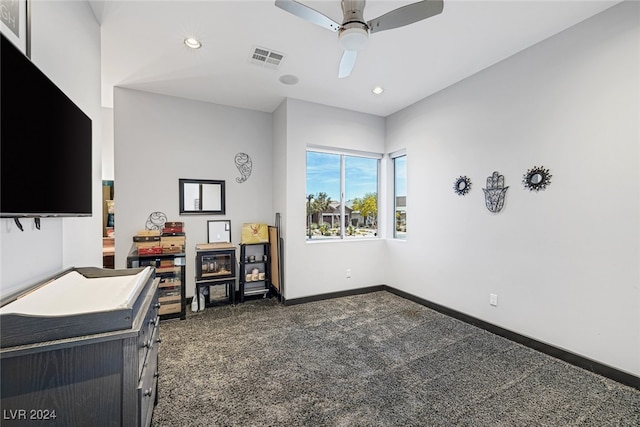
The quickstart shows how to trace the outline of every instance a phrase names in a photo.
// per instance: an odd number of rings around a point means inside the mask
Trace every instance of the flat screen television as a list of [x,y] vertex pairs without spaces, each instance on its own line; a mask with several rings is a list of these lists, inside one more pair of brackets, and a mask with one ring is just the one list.
[[63,217],[92,216],[92,120],[18,49],[5,36],[1,36],[0,55],[0,217],[9,218],[32,217]]

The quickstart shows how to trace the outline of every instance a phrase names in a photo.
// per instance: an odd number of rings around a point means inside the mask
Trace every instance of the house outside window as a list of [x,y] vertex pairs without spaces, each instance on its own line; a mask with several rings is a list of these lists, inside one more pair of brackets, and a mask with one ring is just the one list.
[[360,238],[374,238],[378,236],[378,208],[379,166],[381,155],[366,153],[342,152],[338,150],[316,149],[308,148],[307,153],[306,185],[307,189],[306,206],[307,213],[306,234],[307,240],[351,239]]

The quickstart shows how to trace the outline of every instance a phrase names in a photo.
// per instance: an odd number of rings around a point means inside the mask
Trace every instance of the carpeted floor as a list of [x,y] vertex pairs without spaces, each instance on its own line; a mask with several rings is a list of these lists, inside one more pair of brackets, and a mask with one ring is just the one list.
[[154,413],[153,426],[549,426],[640,426],[640,391],[591,373],[459,321],[385,291],[286,307],[271,299],[249,301],[239,305],[210,308],[200,313],[190,313],[185,321],[161,322],[159,401]]

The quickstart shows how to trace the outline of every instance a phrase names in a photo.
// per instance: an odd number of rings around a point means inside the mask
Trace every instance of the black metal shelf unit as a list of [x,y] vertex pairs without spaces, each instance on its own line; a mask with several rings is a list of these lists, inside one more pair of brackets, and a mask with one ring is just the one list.
[[251,244],[240,244],[239,295],[240,302],[244,302],[245,297],[260,296],[264,298],[268,295],[271,290],[271,276],[269,248],[269,243],[253,243]]
[[[221,302],[235,304],[236,272],[237,261],[236,260],[236,248],[230,244],[205,244],[201,245],[196,245],[196,274],[195,281],[197,294],[193,297],[198,298],[198,310],[202,310],[206,307],[213,306]],[[204,303],[205,307],[201,307],[199,295],[205,288],[209,288]]]
[[155,275],[160,278],[158,289],[158,302],[160,303],[159,314],[161,320],[176,318],[183,320],[186,319],[185,264],[185,253],[163,254],[139,255],[134,244],[127,258],[127,268],[133,268],[151,266],[155,267]]

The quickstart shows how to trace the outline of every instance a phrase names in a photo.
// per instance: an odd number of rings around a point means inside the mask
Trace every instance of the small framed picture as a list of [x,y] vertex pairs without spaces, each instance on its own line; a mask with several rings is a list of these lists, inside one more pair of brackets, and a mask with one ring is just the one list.
[[0,32],[16,46],[26,55],[29,56],[27,50],[29,33],[28,6],[28,0],[0,0]]
[[208,243],[231,243],[231,231],[230,220],[207,220],[207,225]]

